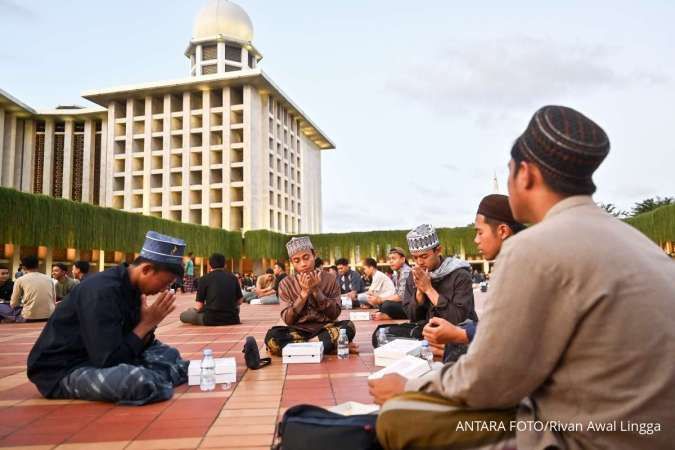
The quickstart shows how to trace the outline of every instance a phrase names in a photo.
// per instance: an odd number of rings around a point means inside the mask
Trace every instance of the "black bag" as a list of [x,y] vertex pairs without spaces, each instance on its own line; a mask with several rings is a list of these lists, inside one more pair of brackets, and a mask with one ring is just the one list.
[[422,339],[422,333],[423,329],[426,324],[426,321],[420,321],[415,323],[387,324],[379,325],[374,331],[372,335],[372,342],[373,348],[378,348],[378,334],[380,329],[385,329],[385,333],[390,340],[398,338],[405,339],[411,339],[418,340]]
[[244,353],[247,368],[251,369],[256,370],[265,366],[271,364],[271,358],[260,358],[260,355],[257,343],[253,336],[247,336],[242,352]]
[[278,426],[276,435],[277,445],[272,448],[278,450],[381,450],[382,448],[377,441],[375,430],[377,415],[373,414],[344,416],[313,405],[297,405],[287,410]]

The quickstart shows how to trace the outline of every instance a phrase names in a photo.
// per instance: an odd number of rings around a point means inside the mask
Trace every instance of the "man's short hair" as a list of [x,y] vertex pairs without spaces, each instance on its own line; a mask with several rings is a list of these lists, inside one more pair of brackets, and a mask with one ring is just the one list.
[[175,275],[178,277],[182,277],[184,273],[184,268],[182,264],[175,264],[159,262],[154,261],[149,259],[142,256],[138,256],[132,263],[132,266],[138,266],[145,263],[149,264],[155,271],[160,272],[167,272]]
[[342,265],[347,266],[349,265],[349,261],[345,258],[340,258],[335,261],[335,265],[338,266]]
[[401,257],[406,258],[406,254],[404,250],[402,248],[398,247],[393,247],[389,250],[389,254],[395,253],[401,256]]
[[283,261],[278,261],[273,264],[281,269],[281,271],[285,271],[285,265]]
[[52,265],[52,269],[53,267],[57,267],[60,269],[65,272],[69,271],[68,270],[66,265],[62,263],[55,263],[53,264]]
[[267,269],[266,269],[265,273],[268,274],[274,274],[274,273],[273,269],[269,268]]
[[209,265],[210,265],[212,269],[224,268],[226,259],[224,255],[222,254],[217,253],[213,253],[209,258]]
[[2,264],[1,266],[0,264],[0,270],[8,270],[9,272],[9,268],[6,265]]
[[369,257],[364,260],[364,266],[372,267],[373,268],[377,268],[377,261],[374,259]]
[[511,230],[514,235],[527,228],[526,226],[520,223],[516,222],[506,222],[491,218],[486,216],[484,221],[489,225],[493,232],[496,231],[497,226],[501,224],[507,225]]
[[39,265],[39,261],[38,258],[34,255],[29,255],[24,257],[20,260],[22,264],[25,269],[33,270],[31,269],[37,269]]
[[73,265],[78,268],[81,273],[85,274],[89,273],[90,269],[90,264],[88,261],[78,260]]

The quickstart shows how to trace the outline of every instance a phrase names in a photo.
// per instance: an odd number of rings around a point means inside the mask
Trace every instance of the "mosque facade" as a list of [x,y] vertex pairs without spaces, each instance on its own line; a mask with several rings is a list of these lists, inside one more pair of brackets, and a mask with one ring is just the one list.
[[63,106],[48,110],[34,109],[0,89],[0,186],[74,200],[182,222],[239,231],[265,229],[289,234],[321,232],[321,151],[335,148],[333,143],[260,67],[262,56],[253,43],[253,26],[247,13],[240,6],[226,0],[209,0],[197,14],[185,55],[189,62],[189,75],[184,79],[162,82],[151,82],[85,92],[81,95],[94,105],[89,107]]

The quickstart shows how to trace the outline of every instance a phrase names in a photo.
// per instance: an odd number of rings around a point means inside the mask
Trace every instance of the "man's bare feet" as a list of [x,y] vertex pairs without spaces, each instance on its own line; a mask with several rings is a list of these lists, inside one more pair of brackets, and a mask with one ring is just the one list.
[[385,313],[380,312],[376,312],[373,316],[373,320],[392,320],[390,316],[389,316]]
[[359,352],[359,346],[358,344],[354,342],[350,342],[349,345],[349,353],[352,354],[358,354]]

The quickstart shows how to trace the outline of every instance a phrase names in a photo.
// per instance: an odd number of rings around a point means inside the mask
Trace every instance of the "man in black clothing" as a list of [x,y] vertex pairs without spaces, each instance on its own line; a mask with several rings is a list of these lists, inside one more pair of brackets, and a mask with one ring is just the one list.
[[336,261],[337,270],[339,275],[337,279],[340,287],[341,295],[347,295],[352,301],[358,308],[357,295],[366,291],[363,278],[361,276],[358,272],[350,268],[348,260],[345,258],[341,258]]
[[209,259],[210,272],[200,279],[197,293],[195,306],[181,313],[180,320],[185,323],[196,325],[207,325],[211,326],[240,324],[239,306],[242,302],[243,297],[240,285],[236,277],[231,273],[225,271],[225,255],[214,253]]
[[275,276],[275,280],[273,288],[277,296],[279,292],[278,288],[280,283],[287,275],[285,271],[285,264],[281,261],[277,261],[273,267],[273,273]]
[[13,288],[14,284],[10,278],[10,274],[9,269],[5,266],[0,266],[0,304],[5,304],[9,305],[11,298]]
[[[182,276],[182,256],[185,243],[181,240],[149,231],[139,257],[129,267],[121,265],[96,274],[77,285],[55,310],[30,353],[28,360],[28,378],[35,384],[42,395],[48,398],[66,398],[113,402],[136,405],[171,399],[174,386],[186,383],[188,362],[181,359],[178,351],[155,340],[154,331],[164,318],[175,309],[174,295],[166,290],[176,277]],[[159,297],[149,306],[146,296],[158,293]]]

